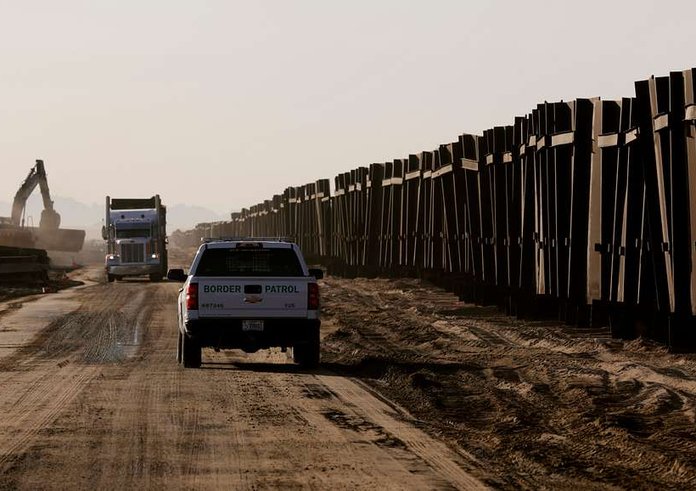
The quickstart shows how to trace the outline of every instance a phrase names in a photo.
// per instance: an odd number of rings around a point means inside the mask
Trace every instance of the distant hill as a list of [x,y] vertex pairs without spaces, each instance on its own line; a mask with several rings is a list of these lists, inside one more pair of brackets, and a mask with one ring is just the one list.
[[[85,229],[89,238],[99,238],[104,215],[104,204],[86,204],[73,199],[57,196],[54,200],[54,207],[61,216],[61,226],[67,228],[74,228]],[[169,234],[178,228],[184,230],[192,228],[196,223],[229,219],[229,214],[221,214],[201,206],[181,204],[168,205],[167,229]],[[40,195],[33,195],[28,199],[26,215],[28,222],[38,226],[43,206]],[[0,201],[0,216],[9,216],[11,212],[11,203],[6,201]]]

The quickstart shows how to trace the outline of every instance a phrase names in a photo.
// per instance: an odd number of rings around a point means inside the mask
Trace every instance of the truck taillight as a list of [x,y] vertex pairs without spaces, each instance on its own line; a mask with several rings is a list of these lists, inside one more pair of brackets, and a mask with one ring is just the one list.
[[186,292],[186,306],[187,310],[198,310],[198,283],[192,283],[187,286]]
[[317,283],[309,283],[308,286],[308,307],[307,305],[308,310],[319,310],[319,303],[320,299],[319,292],[319,287]]

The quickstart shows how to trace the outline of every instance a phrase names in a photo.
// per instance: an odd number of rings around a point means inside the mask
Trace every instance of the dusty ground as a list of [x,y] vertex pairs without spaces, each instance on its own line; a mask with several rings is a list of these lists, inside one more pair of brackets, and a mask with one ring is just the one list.
[[99,283],[100,270],[83,272],[84,287],[0,305],[0,489],[131,489],[154,488],[196,489],[266,489],[289,488],[332,489],[412,489],[483,488],[482,483],[467,470],[476,468],[475,460],[425,433],[406,411],[381,397],[360,381],[326,369],[304,372],[289,362],[287,355],[278,351],[247,355],[237,352],[215,353],[206,349],[202,370],[184,370],[175,363],[175,298],[179,284],[138,281]]
[[326,279],[324,289],[326,337],[323,358],[329,368],[367,380],[376,390],[407,408],[429,432],[470,452],[489,476],[488,483],[499,488],[606,489],[684,489],[696,487],[696,357],[670,355],[662,346],[644,341],[622,342],[608,338],[608,332],[560,327],[548,322],[524,322],[502,316],[495,309],[464,305],[450,295],[412,280],[359,280]]
[[[202,370],[184,370],[174,362],[176,284],[135,281],[104,284],[99,267],[81,271],[76,279],[86,284],[75,289],[0,304],[0,489],[131,488],[171,488],[468,489],[479,487],[536,489],[689,488],[696,486],[696,357],[670,355],[658,344],[612,341],[604,331],[577,331],[548,323],[520,322],[500,315],[493,309],[464,305],[449,294],[414,280],[347,280],[328,277],[323,283],[323,367],[304,373],[278,351],[253,354],[205,351]],[[172,264],[185,263],[185,256],[173,256]]]
[[77,286],[83,283],[68,277],[64,271],[60,270],[51,270],[48,274],[48,281],[29,281],[20,283],[0,282],[0,301],[5,301],[17,298],[30,296],[48,292],[53,292]]

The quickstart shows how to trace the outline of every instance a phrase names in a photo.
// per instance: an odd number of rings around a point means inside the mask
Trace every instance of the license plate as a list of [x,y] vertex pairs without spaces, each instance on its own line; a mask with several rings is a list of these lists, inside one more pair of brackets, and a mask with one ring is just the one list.
[[242,331],[264,331],[264,320],[242,320]]

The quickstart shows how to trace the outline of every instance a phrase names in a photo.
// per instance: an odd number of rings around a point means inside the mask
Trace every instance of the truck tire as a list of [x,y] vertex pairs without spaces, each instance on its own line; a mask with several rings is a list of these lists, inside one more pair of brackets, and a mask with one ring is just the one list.
[[177,339],[177,348],[176,359],[178,363],[182,363],[183,355],[183,335],[179,329],[177,329],[178,336]]
[[114,282],[115,276],[111,274],[107,274],[107,280],[109,283]]
[[202,360],[201,353],[202,350],[199,341],[182,333],[182,360],[185,368],[200,368]]
[[320,342],[319,329],[317,328],[312,330],[313,331],[309,340],[300,344],[295,345],[293,348],[293,361],[302,367],[307,368],[315,368],[319,366],[320,360]]
[[149,275],[149,280],[152,282],[159,282],[162,278],[163,277],[159,274],[155,273]]

